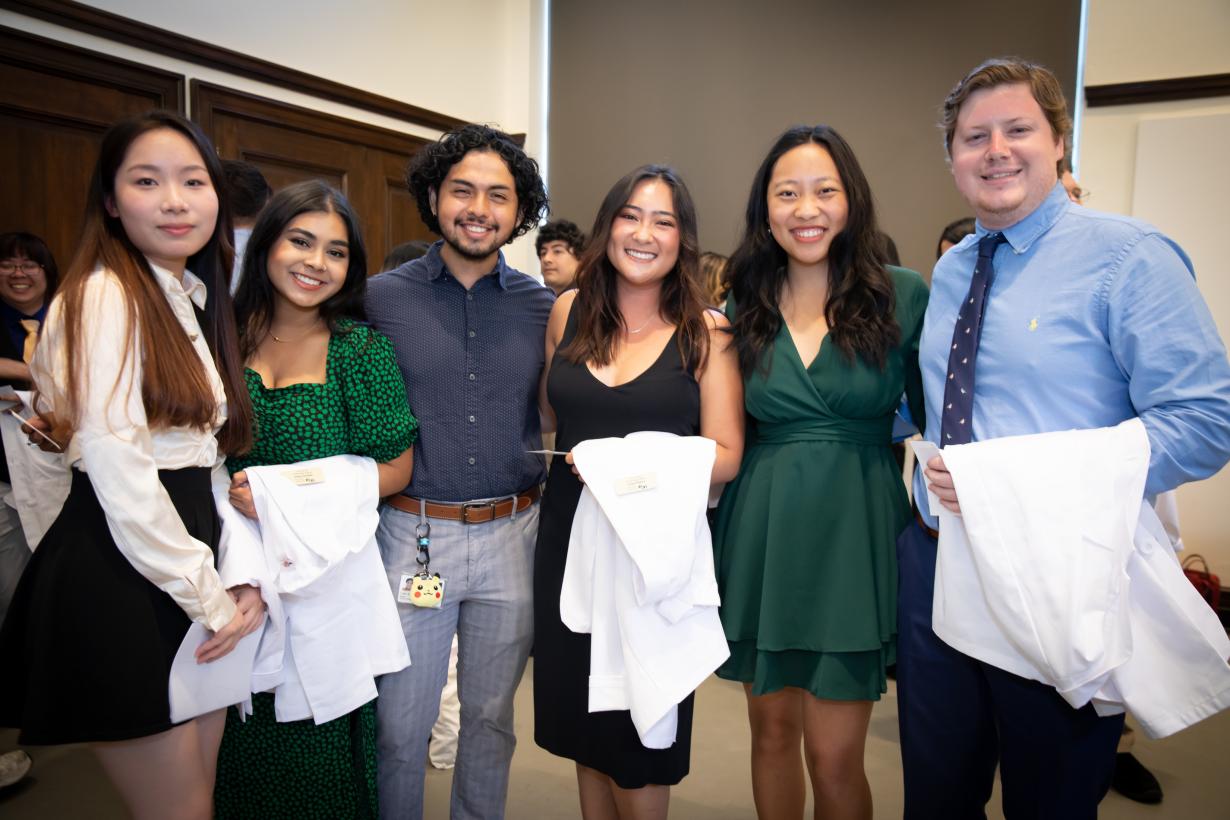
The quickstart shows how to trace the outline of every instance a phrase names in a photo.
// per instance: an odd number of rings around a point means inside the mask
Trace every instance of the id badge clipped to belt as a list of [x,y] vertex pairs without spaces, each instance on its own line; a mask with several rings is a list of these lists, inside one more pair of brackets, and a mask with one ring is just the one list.
[[443,599],[444,581],[438,573],[430,574],[430,524],[422,519],[416,528],[417,551],[416,562],[421,569],[415,574],[402,574],[397,598],[398,602],[426,608],[440,608]]

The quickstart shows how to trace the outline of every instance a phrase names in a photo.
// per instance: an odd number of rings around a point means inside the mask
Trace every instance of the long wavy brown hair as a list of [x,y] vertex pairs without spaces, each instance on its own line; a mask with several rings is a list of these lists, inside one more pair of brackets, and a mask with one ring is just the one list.
[[600,367],[612,362],[621,332],[627,328],[617,303],[616,288],[619,274],[606,254],[614,220],[642,182],[658,179],[670,186],[680,237],[678,261],[662,282],[659,311],[662,318],[678,327],[677,343],[682,358],[691,373],[704,368],[709,350],[709,331],[705,318],[706,302],[700,282],[699,253],[696,212],[690,193],[680,176],[671,168],[659,165],[646,165],[634,170],[616,182],[603,200],[578,265],[577,284],[578,292],[573,308],[577,315],[576,331],[572,341],[559,352],[574,363],[592,362]]
[[88,351],[82,322],[87,281],[95,269],[102,266],[114,275],[122,287],[129,327],[124,356],[135,342],[142,372],[140,389],[149,427],[209,429],[218,411],[204,366],[158,285],[148,261],[127,236],[119,218],[108,213],[107,204],[115,199],[115,179],[132,143],[143,134],[160,129],[172,129],[187,138],[198,150],[220,202],[215,228],[205,246],[188,260],[186,267],[206,283],[208,298],[201,325],[226,392],[227,421],[218,434],[219,448],[228,455],[244,452],[251,446],[252,410],[244,380],[228,286],[233,257],[232,228],[220,161],[208,139],[197,125],[172,112],[155,111],[116,123],[103,137],[87,200],[82,237],[76,254],[64,275],[57,298],[62,304],[67,361],[66,408],[57,408],[55,435],[63,441],[77,428],[86,399]]

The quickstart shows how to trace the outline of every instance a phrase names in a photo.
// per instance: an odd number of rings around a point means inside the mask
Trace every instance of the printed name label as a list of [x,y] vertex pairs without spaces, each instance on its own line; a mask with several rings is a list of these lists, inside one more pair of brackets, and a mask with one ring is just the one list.
[[325,478],[323,469],[319,467],[302,467],[283,470],[282,474],[295,485],[300,486],[319,484],[324,482]]
[[642,474],[624,477],[615,481],[615,490],[618,495],[625,495],[653,489],[657,486],[655,473],[645,473]]

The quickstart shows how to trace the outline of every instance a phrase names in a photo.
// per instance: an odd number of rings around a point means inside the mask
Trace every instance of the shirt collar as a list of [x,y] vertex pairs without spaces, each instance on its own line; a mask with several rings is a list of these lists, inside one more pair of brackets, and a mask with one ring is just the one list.
[[160,287],[166,295],[172,296],[178,293],[185,294],[198,309],[205,310],[209,290],[203,281],[190,271],[185,269],[182,280],[170,271],[153,263],[149,262],[151,268]]
[[[1028,250],[1034,242],[1051,228],[1072,204],[1062,184],[1057,182],[1045,200],[1031,213],[1016,223],[1002,230],[1007,241],[1016,253],[1022,253]],[[994,232],[987,229],[978,221],[976,232],[979,238]]]
[[[444,240],[437,240],[428,251],[424,258],[428,280],[433,281],[437,280],[447,269],[440,253]],[[496,275],[496,280],[501,290],[506,290],[508,286],[509,269],[505,261],[504,254],[500,250],[497,254],[497,261],[492,273]]]

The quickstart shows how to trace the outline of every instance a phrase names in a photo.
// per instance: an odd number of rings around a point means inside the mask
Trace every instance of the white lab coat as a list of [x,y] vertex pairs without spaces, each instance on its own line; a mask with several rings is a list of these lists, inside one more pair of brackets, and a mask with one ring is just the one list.
[[1150,451],[1143,424],[1134,418],[1116,427],[1000,438],[943,449],[945,465],[952,474],[962,509],[961,517],[940,509],[940,531],[933,605],[933,628],[940,638],[963,653],[1012,673],[1053,686],[1076,709],[1092,701],[1101,714],[1119,713],[1126,706],[1153,738],[1168,735],[1230,706],[1230,644],[1219,621],[1183,576],[1164,528],[1143,495]]
[[589,711],[629,710],[642,744],[648,748],[669,748],[676,740],[678,705],[730,655],[717,611],[719,603],[706,510],[708,487],[717,447],[711,439],[642,431],[626,437],[590,440],[578,444],[572,451],[576,467],[586,483],[574,517],[560,603],[561,620],[574,632],[591,633]]
[[[270,611],[251,675],[251,692],[274,691],[276,719],[283,722],[311,718],[318,724],[343,716],[376,697],[375,677],[404,669],[411,662],[395,604],[374,537],[379,520],[378,473],[373,460],[356,456],[338,456],[293,464],[250,468],[246,471],[260,525],[234,511],[224,493],[215,496],[224,527],[218,567],[227,587],[247,582],[259,586]],[[313,471],[324,481],[300,485],[289,477],[292,471]]]
[[[49,453],[28,445],[29,440],[21,430],[22,422],[12,415],[6,412],[0,414],[0,429],[12,485],[3,494],[2,501],[17,511],[28,547],[33,551],[59,514],[67,497],[71,483],[71,476],[65,456],[60,453]],[[8,393],[28,407],[31,401],[31,392],[13,391]]]

